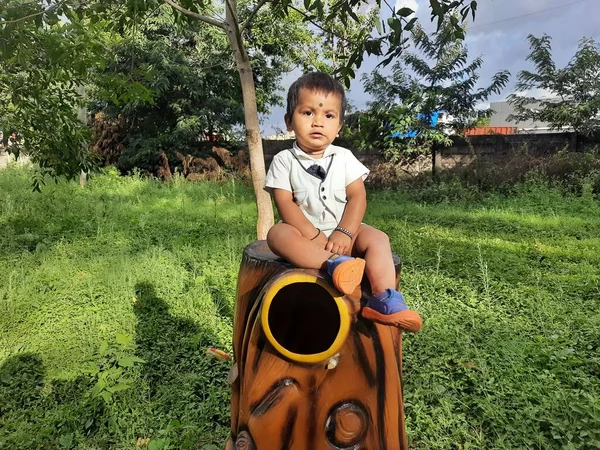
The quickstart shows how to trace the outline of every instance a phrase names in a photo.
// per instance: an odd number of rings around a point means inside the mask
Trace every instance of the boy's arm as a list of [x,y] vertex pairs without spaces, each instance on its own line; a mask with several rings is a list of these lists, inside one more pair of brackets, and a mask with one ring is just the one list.
[[[342,219],[339,223],[338,226],[346,229],[355,235],[364,217],[367,205],[366,192],[362,178],[357,179],[346,187],[347,202]],[[352,241],[348,235],[338,231],[332,233],[326,246],[326,250],[330,251],[334,253],[344,254],[350,251]]]
[[282,220],[286,223],[293,226],[300,231],[303,236],[309,239],[314,238],[317,233],[317,229],[315,227],[306,217],[299,207],[293,200],[293,193],[282,189],[273,189],[273,195],[277,209]]
[[367,205],[366,190],[362,179],[359,178],[348,185],[346,189],[347,202],[342,219],[338,225],[339,226],[348,229],[351,233],[356,234],[365,214]]

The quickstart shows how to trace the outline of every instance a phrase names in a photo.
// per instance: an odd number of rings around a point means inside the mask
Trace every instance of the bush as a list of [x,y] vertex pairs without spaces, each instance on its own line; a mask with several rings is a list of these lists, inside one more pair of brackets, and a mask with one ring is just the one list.
[[376,189],[401,189],[409,191],[419,190],[419,197],[424,201],[445,201],[454,198],[472,198],[478,192],[496,191],[507,194],[514,192],[517,187],[536,175],[565,191],[578,195],[600,195],[600,148],[597,147],[584,152],[575,152],[561,151],[551,155],[540,156],[528,154],[527,149],[498,157],[476,157],[466,164],[438,172],[435,180],[432,180],[431,171],[421,169],[417,175],[409,175],[409,166],[382,162],[370,164],[371,174],[367,180],[370,186]]

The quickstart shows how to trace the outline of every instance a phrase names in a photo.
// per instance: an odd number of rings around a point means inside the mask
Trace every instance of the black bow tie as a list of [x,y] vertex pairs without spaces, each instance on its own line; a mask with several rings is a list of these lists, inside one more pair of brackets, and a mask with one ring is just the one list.
[[327,174],[324,168],[318,164],[314,164],[308,168],[307,171],[310,174],[317,177],[322,180],[325,180]]

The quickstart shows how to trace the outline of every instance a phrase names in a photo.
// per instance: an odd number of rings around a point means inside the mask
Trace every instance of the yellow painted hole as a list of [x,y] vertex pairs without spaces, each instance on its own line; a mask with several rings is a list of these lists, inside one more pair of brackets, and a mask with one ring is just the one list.
[[315,363],[324,361],[337,353],[347,337],[350,325],[350,319],[347,307],[338,291],[318,277],[301,272],[292,272],[282,276],[271,285],[264,296],[261,313],[261,321],[264,333],[271,344],[279,353],[291,360],[306,363]]

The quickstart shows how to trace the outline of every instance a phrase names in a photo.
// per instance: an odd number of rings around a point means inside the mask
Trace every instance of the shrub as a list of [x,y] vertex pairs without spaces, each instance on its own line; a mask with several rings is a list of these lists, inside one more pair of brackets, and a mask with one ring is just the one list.
[[[413,188],[422,189],[421,195],[424,200],[437,198],[435,194],[438,189],[456,191],[457,196],[462,188],[468,187],[471,193],[467,197],[474,196],[473,192],[497,191],[505,193],[513,192],[517,186],[525,182],[535,174],[566,191],[579,195],[583,194],[596,195],[600,193],[600,149],[596,147],[584,152],[575,152],[561,151],[554,154],[541,156],[529,154],[526,149],[505,155],[489,157],[481,156],[476,157],[466,164],[439,171],[434,181],[425,160],[419,168],[414,160],[409,166],[406,162],[396,164],[381,161],[368,164],[372,172],[366,182],[374,189],[405,189],[409,191]],[[442,195],[442,199],[450,199],[456,195],[449,193]],[[444,187],[435,186],[440,184]]]

